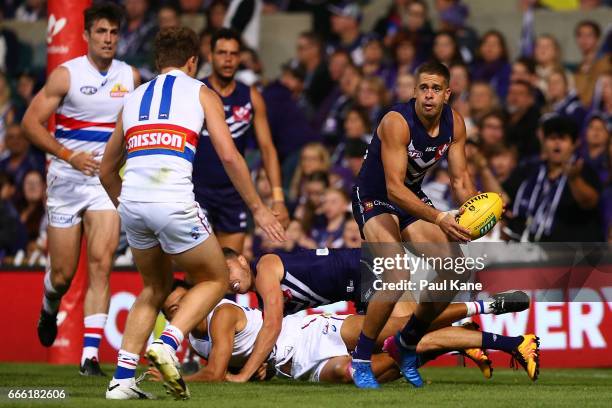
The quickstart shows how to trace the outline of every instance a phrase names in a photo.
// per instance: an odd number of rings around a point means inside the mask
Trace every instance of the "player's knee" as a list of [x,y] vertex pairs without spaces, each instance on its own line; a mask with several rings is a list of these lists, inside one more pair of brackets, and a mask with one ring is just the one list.
[[162,306],[169,293],[169,290],[166,290],[164,286],[154,285],[150,285],[144,287],[139,296],[140,300],[145,302],[148,304],[153,305],[159,308]]
[[430,333],[428,333],[420,340],[417,346],[417,353],[423,353],[433,351],[438,349],[441,345],[438,341],[437,343],[435,337]]
[[51,271],[51,282],[55,291],[60,294],[64,294],[69,289],[72,279],[74,275],[74,271],[70,268],[66,266],[62,265],[52,266]]
[[90,272],[94,275],[104,280],[108,280],[109,273],[112,267],[112,254],[105,254],[97,253],[95,254],[88,254],[88,261]]

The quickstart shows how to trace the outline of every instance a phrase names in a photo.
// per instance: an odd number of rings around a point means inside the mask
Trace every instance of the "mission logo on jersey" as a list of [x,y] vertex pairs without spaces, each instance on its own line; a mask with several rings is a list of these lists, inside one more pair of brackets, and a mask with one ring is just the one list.
[[129,152],[145,149],[152,149],[163,148],[183,152],[185,147],[186,136],[184,133],[180,134],[176,132],[161,129],[159,130],[145,130],[133,133],[127,136],[127,148]]
[[136,155],[149,154],[167,154],[180,156],[191,161],[198,141],[198,134],[188,129],[178,126],[170,124],[151,124],[131,127],[126,133],[125,140],[128,153],[128,157]]

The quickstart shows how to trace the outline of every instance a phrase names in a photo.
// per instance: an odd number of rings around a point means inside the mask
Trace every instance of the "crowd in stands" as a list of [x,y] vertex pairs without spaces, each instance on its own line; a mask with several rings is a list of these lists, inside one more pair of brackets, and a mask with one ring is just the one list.
[[[395,0],[371,32],[363,32],[361,2],[210,0],[123,0],[125,15],[117,57],[137,67],[145,79],[154,77],[151,41],[158,29],[179,25],[182,15],[204,13],[207,26],[202,30],[198,79],[210,74],[210,38],[215,29],[230,25],[243,33],[247,46],[242,52],[238,80],[261,87],[273,138],[281,163],[285,194],[292,219],[285,244],[270,243],[256,228],[248,237],[245,250],[250,258],[266,251],[294,251],[301,248],[361,246],[359,231],[351,215],[351,191],[372,134],[382,116],[396,103],[407,103],[413,96],[418,64],[435,59],[450,69],[451,106],[465,118],[469,142],[466,148],[469,171],[480,191],[497,191],[503,195],[507,205],[506,221],[486,239],[524,241],[612,241],[612,142],[612,78],[611,29],[587,19],[570,28],[582,58],[576,66],[563,60],[563,47],[552,34],[533,35],[533,7],[554,7],[554,1],[519,0],[525,16],[520,55],[511,59],[508,44],[518,42],[494,29],[481,32],[467,25],[470,3],[459,0],[436,0],[433,9],[423,0]],[[19,43],[13,31],[0,28],[0,262],[22,265],[44,262],[46,221],[45,208],[45,156],[26,141],[19,120],[44,79],[39,72],[15,69]],[[258,59],[257,40],[249,30],[257,14],[278,12],[305,11],[313,13],[313,29],[298,35],[294,57],[283,66],[279,78],[265,80],[266,61]],[[444,162],[427,176],[423,189],[441,211],[457,207],[450,189],[447,167]],[[26,21],[45,19],[45,0],[4,0],[0,9],[1,17]],[[263,199],[272,202],[272,192],[255,148],[246,155]],[[609,6],[607,1],[575,1],[583,9]],[[439,24],[431,24],[434,13]]]

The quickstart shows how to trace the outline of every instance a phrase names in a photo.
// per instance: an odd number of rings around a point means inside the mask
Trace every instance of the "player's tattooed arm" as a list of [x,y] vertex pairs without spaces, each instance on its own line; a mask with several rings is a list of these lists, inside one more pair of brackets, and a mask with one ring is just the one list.
[[378,128],[378,133],[381,140],[381,155],[385,176],[386,186],[389,199],[398,204],[399,206],[410,214],[421,219],[434,223],[437,216],[440,212],[424,203],[409,189],[405,186],[404,181],[408,164],[408,160],[406,149],[410,142],[410,137],[408,125],[401,115],[396,112],[389,112],[383,118]]
[[219,97],[215,92],[202,85],[200,92],[200,102],[204,110],[207,126],[212,144],[230,179],[237,190],[253,214],[256,224],[261,227],[268,236],[273,240],[280,242],[285,241],[285,233],[283,227],[276,219],[272,213],[263,203],[257,192],[251,179],[248,168],[244,159],[237,149],[234,143],[225,120],[223,106]]
[[257,292],[262,297],[264,305],[263,324],[257,336],[252,353],[239,374],[230,377],[230,381],[241,382],[246,382],[255,374],[262,364],[266,361],[272,350],[281,331],[283,315],[283,300],[280,282],[283,272],[283,263],[277,255],[269,254],[262,257],[257,265],[257,273],[255,284]]
[[125,143],[123,135],[122,116],[122,109],[118,115],[116,126],[107,144],[100,167],[100,181],[116,208],[119,205],[118,198],[120,194],[122,181],[119,172],[126,160],[126,154]]
[[448,164],[452,190],[458,203],[462,203],[477,194],[471,177],[467,169],[467,164],[465,150],[465,145],[467,138],[465,123],[461,115],[453,110],[454,125],[453,123],[454,132],[453,139],[448,151]]
[[282,186],[280,166],[277,153],[273,142],[267,117],[265,101],[259,92],[252,86],[250,92],[254,110],[254,128],[264,167],[273,192],[273,201],[272,208],[275,215],[284,228],[288,227],[290,221],[288,212],[285,204]]

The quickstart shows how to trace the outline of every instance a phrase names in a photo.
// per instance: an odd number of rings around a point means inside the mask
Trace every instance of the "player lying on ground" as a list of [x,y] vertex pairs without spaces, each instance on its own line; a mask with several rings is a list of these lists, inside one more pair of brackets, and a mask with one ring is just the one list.
[[[351,382],[349,350],[354,350],[365,318],[360,315],[322,315],[304,316],[291,315],[284,318],[281,331],[272,353],[267,360],[282,375],[298,380],[333,382]],[[264,321],[260,310],[240,306],[233,302],[223,299],[213,310],[190,334],[189,339],[194,350],[209,361],[198,373],[184,377],[188,381],[223,381],[228,376],[228,370],[236,370],[241,368],[253,350],[257,335]],[[532,380],[536,380],[539,370],[539,343],[537,337],[531,334],[515,337],[501,336],[460,327],[444,327],[467,316],[463,304],[451,304],[432,324],[432,331],[422,338],[417,347],[420,364],[448,351],[463,350],[476,361],[486,377],[490,377],[490,362],[484,352],[470,354],[470,349],[486,348],[505,351],[513,356],[525,369]],[[375,349],[378,353],[372,362],[374,373],[378,380],[388,381],[399,378],[399,370],[390,355],[397,352],[391,337],[410,317],[389,319],[376,341]],[[182,281],[175,281],[175,288],[164,304],[163,311],[170,320],[179,310],[181,300],[187,290]],[[257,377],[263,377],[262,370],[257,370]],[[155,370],[149,370],[155,377],[159,377]],[[381,353],[384,345],[389,354]]]
[[[253,290],[257,293],[264,313],[263,325],[257,336],[253,351],[244,367],[235,375],[229,376],[229,381],[242,382],[248,381],[270,354],[281,331],[283,316],[304,310],[341,301],[353,301],[358,311],[366,310],[367,304],[360,299],[363,291],[360,249],[328,249],[306,250],[291,254],[267,254],[258,259],[254,272],[245,257],[228,248],[223,248],[229,270],[230,288],[233,292],[243,294]],[[524,292],[516,291],[497,294],[487,301],[469,302],[451,307],[466,313],[466,317],[479,313],[491,313],[498,314],[523,311],[529,307],[529,298]],[[414,302],[397,302],[394,316],[409,316],[415,308]]]

